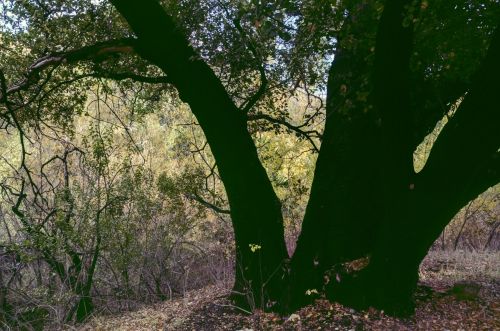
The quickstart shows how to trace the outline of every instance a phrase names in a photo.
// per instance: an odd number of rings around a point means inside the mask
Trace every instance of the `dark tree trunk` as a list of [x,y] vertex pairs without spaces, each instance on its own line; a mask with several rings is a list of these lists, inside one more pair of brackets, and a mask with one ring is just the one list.
[[[378,27],[375,50],[373,99],[377,113],[380,117],[381,134],[379,162],[381,180],[381,196],[382,218],[376,231],[369,266],[362,272],[370,282],[367,286],[353,287],[358,291],[362,289],[362,293],[351,294],[347,299],[351,305],[371,305],[391,310],[396,307],[406,310],[400,303],[412,293],[405,293],[408,284],[415,285],[418,278],[418,263],[416,267],[406,252],[402,252],[399,247],[404,241],[397,229],[402,229],[405,236],[412,233],[412,228],[415,224],[415,210],[417,206],[414,195],[415,175],[413,164],[413,152],[415,148],[413,137],[412,121],[413,117],[410,105],[410,76],[409,63],[412,46],[412,23],[404,27],[403,22],[406,14],[405,7],[411,5],[411,1],[403,0],[387,1]],[[384,284],[392,284],[398,291],[393,291]],[[378,271],[383,270],[384,275]]]
[[375,26],[374,9],[367,5],[360,12],[353,14],[357,19],[349,17],[344,25],[342,34],[337,41],[337,53],[329,73],[326,109],[327,114],[322,143],[316,166],[310,197],[302,225],[302,230],[291,263],[290,285],[288,291],[291,311],[313,300],[316,296],[306,294],[306,290],[315,289],[320,291],[325,283],[329,281],[324,272],[335,273],[342,263],[364,257],[370,252],[373,241],[373,234],[381,215],[380,186],[379,167],[375,164],[378,159],[380,134],[376,114],[368,99],[371,83],[366,73],[370,67],[374,33],[369,29]]
[[285,245],[281,205],[258,157],[256,148],[247,128],[245,115],[236,107],[223,86],[210,67],[198,56],[175,26],[171,18],[156,1],[127,1],[113,0],[111,1],[125,18],[138,37],[137,51],[142,56],[158,66],[165,72],[178,91],[181,99],[189,105],[204,132],[217,164],[218,170],[225,187],[230,206],[236,245],[236,279],[234,287],[235,298],[242,304],[246,303],[256,307],[261,307],[278,298],[285,260],[289,257]]
[[[401,23],[403,7],[408,1],[395,1],[386,7],[377,34],[377,50],[374,63],[368,63],[373,45],[369,38],[376,34],[367,27],[376,26],[373,21],[353,23],[348,19],[349,42],[354,39],[361,46],[345,45],[339,40],[340,47],[329,74],[327,109],[327,119],[310,198],[297,248],[292,260],[291,287],[293,292],[291,307],[304,305],[308,298],[305,292],[309,283],[319,291],[325,284],[331,298],[344,301],[351,305],[372,304],[366,297],[366,290],[351,285],[343,263],[371,255],[380,235],[380,228],[394,215],[404,215],[408,205],[408,190],[413,172],[413,148],[411,140],[408,85],[409,75],[408,61],[411,48],[411,27],[403,28]],[[371,91],[370,100],[359,100],[355,97]],[[373,79],[367,74],[376,67]],[[369,8],[365,8],[366,17],[371,17]],[[391,41],[396,45],[391,52],[385,51],[392,47]],[[363,82],[359,77],[367,77]]]

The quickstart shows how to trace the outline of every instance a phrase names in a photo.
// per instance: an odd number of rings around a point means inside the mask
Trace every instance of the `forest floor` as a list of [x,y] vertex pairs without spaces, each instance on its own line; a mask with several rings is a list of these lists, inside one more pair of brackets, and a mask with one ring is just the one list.
[[317,300],[315,304],[308,306],[289,316],[281,317],[275,314],[259,312],[249,315],[235,309],[228,300],[229,289],[221,286],[210,286],[187,293],[184,297],[148,307],[134,312],[130,312],[117,316],[95,316],[79,330],[240,330],[244,331],[259,330],[404,330],[500,330],[500,253],[482,253],[442,252],[436,251],[429,254],[422,264],[419,288],[415,296],[417,306],[415,315],[408,319],[394,318],[374,309],[359,312],[325,300]]

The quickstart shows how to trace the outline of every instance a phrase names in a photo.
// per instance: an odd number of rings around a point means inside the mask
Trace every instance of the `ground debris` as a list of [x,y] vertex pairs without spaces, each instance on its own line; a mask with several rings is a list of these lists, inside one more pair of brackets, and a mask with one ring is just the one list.
[[273,313],[256,312],[251,315],[245,314],[233,307],[227,297],[228,289],[212,286],[196,291],[192,291],[184,298],[166,302],[158,306],[112,318],[96,318],[81,330],[194,330],[198,331],[209,330],[266,330],[289,331],[322,330],[351,330],[355,331],[374,330],[500,330],[500,307],[496,295],[500,289],[500,282],[485,284],[475,284],[482,289],[475,300],[460,300],[453,292],[454,285],[438,283],[435,287],[428,283],[420,285],[416,295],[417,310],[411,319],[401,319],[388,316],[383,312],[372,308],[365,311],[359,311],[325,300],[317,300],[314,305],[307,306],[291,315],[283,317]]

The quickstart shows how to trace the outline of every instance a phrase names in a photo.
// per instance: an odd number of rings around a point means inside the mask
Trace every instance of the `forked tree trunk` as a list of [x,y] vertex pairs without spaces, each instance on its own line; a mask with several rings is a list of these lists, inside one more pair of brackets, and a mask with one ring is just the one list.
[[[182,100],[189,104],[205,134],[214,156],[229,199],[236,243],[236,272],[235,291],[241,293],[238,304],[263,308],[273,306],[285,311],[300,307],[309,301],[306,291],[325,287],[330,298],[358,307],[374,306],[398,313],[411,313],[411,296],[418,278],[418,266],[429,248],[447,223],[464,204],[498,181],[499,112],[494,99],[499,92],[500,82],[499,57],[499,38],[497,33],[481,70],[457,113],[447,125],[437,140],[424,170],[417,175],[413,171],[414,131],[410,101],[410,84],[409,61],[412,47],[412,26],[402,26],[408,0],[388,1],[377,32],[373,82],[357,82],[354,78],[371,68],[364,63],[368,49],[341,48],[331,69],[328,87],[327,122],[301,235],[288,272],[284,269],[288,257],[285,245],[280,203],[261,164],[244,119],[209,66],[200,59],[159,4],[155,1],[110,0],[130,24],[138,38],[136,49],[139,54],[162,69],[177,89]],[[371,98],[374,108],[365,108],[362,101],[350,108],[347,101],[358,92],[368,90],[371,83],[373,87]],[[351,274],[346,274],[342,263],[369,256],[369,266]],[[330,272],[329,280],[323,277]]]

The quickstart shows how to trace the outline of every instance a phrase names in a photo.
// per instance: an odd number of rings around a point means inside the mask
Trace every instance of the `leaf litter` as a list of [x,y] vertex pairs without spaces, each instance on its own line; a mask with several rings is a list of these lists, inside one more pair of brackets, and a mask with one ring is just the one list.
[[[224,287],[212,286],[189,292],[182,298],[169,301],[143,309],[118,316],[104,316],[96,317],[79,330],[189,330],[243,330],[247,331],[266,330],[300,331],[304,330],[351,330],[355,331],[372,330],[500,330],[500,281],[480,282],[460,282],[455,285],[438,282],[432,285],[429,281],[420,284],[416,294],[416,311],[413,317],[404,319],[388,316],[381,311],[371,308],[365,311],[359,311],[325,300],[318,300],[312,305],[303,308],[292,315],[283,317],[276,314],[257,311],[250,315],[244,313],[235,308],[228,299],[229,289]],[[479,289],[473,297],[461,295],[470,288]]]

